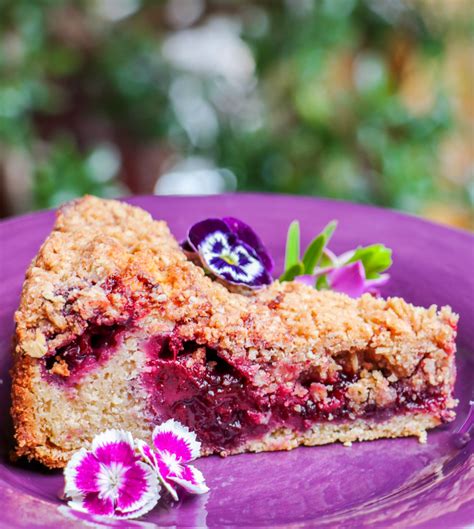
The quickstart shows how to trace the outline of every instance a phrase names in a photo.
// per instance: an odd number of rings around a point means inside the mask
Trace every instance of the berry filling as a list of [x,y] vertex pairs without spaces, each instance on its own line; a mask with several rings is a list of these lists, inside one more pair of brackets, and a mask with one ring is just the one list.
[[[358,417],[382,420],[407,411],[438,412],[446,408],[446,397],[439,387],[415,393],[403,379],[390,384],[396,395],[395,399],[384,407],[367,404],[355,410],[348,389],[359,380],[359,374],[350,371],[341,358],[341,370],[332,375],[330,379],[322,380],[315,372],[308,370],[295,374],[293,382],[281,384],[271,391],[254,383],[250,370],[215,350],[192,340],[184,341],[176,332],[155,336],[147,340],[143,345],[147,354],[147,368],[141,378],[150,395],[149,405],[157,423],[173,417],[194,430],[207,451],[224,453],[237,447],[250,439],[255,439],[280,427],[287,427],[297,430],[306,430],[317,422],[350,420]],[[129,322],[106,325],[91,324],[85,332],[43,359],[44,376],[49,380],[71,385],[96,366],[104,363],[121,344],[123,335],[131,327]]]
[[[257,387],[242,366],[234,365],[215,350],[192,341],[183,341],[175,333],[151,338],[145,345],[148,356],[148,368],[143,380],[150,394],[150,407],[158,423],[173,417],[194,430],[206,449],[223,453],[238,446],[249,439],[254,439],[279,427],[288,427],[298,430],[305,430],[315,423],[325,421],[338,421],[356,418],[347,391],[358,378],[356,374],[340,372],[330,381],[321,381],[314,375],[304,372],[290,385],[281,385],[272,393],[266,393],[261,387]],[[369,406],[357,412],[356,416],[383,420],[395,413],[402,413],[406,411],[436,411],[445,407],[445,396],[440,392],[413,393],[400,381],[392,385],[396,391],[396,400],[384,408]]]
[[57,350],[52,354],[45,356],[43,365],[45,374],[50,380],[74,382],[81,376],[99,364],[99,365],[106,361],[115,350],[121,341],[121,337],[126,327],[125,325],[113,324],[115,325],[91,325],[84,333]]
[[172,335],[168,337],[153,338],[148,345],[151,369],[145,376],[145,382],[151,394],[151,407],[159,422],[172,417],[192,428],[206,447],[216,447],[221,450],[239,444],[244,432],[252,431],[255,435],[266,430],[265,423],[270,407],[267,399],[246,383],[246,379],[238,370],[216,354],[213,349],[199,346],[196,342],[181,342]]

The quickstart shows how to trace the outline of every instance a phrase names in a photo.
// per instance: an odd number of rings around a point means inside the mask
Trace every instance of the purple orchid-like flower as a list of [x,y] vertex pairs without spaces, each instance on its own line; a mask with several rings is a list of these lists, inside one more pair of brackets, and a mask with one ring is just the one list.
[[130,433],[119,430],[108,430],[95,437],[92,443],[91,450],[81,449],[73,455],[65,470],[65,495],[70,498],[68,504],[72,509],[94,515],[106,516],[116,518],[133,518],[143,515],[154,507],[160,497],[160,487],[156,473],[152,467],[141,460],[140,456],[136,453],[134,441]]
[[382,274],[378,279],[367,279],[364,267],[361,261],[356,261],[334,269],[328,273],[327,278],[331,289],[335,291],[344,293],[351,297],[357,298],[366,292],[375,295],[380,295],[378,287],[387,283],[389,279],[389,274]]
[[195,494],[207,493],[209,489],[205,483],[204,476],[197,468],[188,463],[200,456],[200,444],[197,440],[195,433],[190,431],[187,427],[172,419],[171,419],[155,428],[152,437],[154,449],[142,441],[138,443],[138,448],[144,459],[155,469],[163,484],[175,501],[178,500],[177,486],[181,486],[186,491]]
[[220,218],[210,218],[194,224],[190,229],[186,240],[183,244],[183,249],[188,252],[192,250],[197,254],[204,268],[220,279],[231,284],[243,286],[253,289],[262,287],[272,282],[271,274],[274,264],[272,259],[261,240],[251,227],[238,219],[231,217]]
[[319,269],[315,274],[298,276],[294,279],[309,286],[314,287],[316,281],[319,276],[326,274],[328,286],[331,290],[342,293],[354,298],[360,297],[363,293],[369,293],[375,295],[380,295],[379,287],[387,283],[390,277],[389,274],[381,274],[379,278],[375,279],[366,279],[365,269],[361,261],[356,261],[342,266],[332,266]]

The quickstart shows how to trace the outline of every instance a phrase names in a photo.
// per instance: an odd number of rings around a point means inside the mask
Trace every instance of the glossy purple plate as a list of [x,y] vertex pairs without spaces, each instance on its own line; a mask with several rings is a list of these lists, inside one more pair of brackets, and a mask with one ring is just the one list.
[[461,316],[458,341],[458,377],[455,394],[460,400],[456,421],[429,434],[427,445],[419,444],[416,439],[385,440],[356,444],[349,448],[338,445],[297,449],[290,452],[239,455],[224,459],[213,457],[201,459],[197,464],[206,476],[212,492],[200,497],[190,497],[177,504],[156,509],[141,520],[102,523],[71,513],[56,496],[62,485],[62,473],[46,471],[34,465],[12,465],[7,456],[12,434],[8,414],[10,353],[14,311],[17,305],[25,270],[53,225],[54,212],[41,212],[0,223],[1,276],[0,296],[0,528],[150,527],[222,527],[359,528],[419,528],[440,529],[466,527],[474,523],[474,451],[471,439],[473,418],[470,414],[474,374],[474,280],[474,238],[469,234],[434,225],[415,218],[384,210],[328,200],[266,195],[232,195],[207,197],[135,197],[128,201],[147,209],[155,218],[165,219],[179,240],[191,223],[204,217],[232,215],[249,222],[267,243],[281,270],[287,226],[295,217],[301,221],[303,242],[307,242],[329,220],[336,218],[340,223],[331,247],[338,252],[363,244],[382,242],[394,249],[393,277],[383,294],[402,296],[409,301],[423,306],[450,304]]

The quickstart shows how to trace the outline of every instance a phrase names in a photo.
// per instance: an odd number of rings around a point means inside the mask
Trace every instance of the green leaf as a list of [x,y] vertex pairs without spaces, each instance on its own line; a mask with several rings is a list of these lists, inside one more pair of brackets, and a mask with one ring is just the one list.
[[336,228],[338,223],[336,220],[331,220],[326,226],[321,233],[325,235],[326,240],[326,245],[329,242]]
[[320,234],[309,244],[304,254],[303,259],[304,270],[306,274],[311,274],[318,263],[320,259],[326,244],[325,236],[322,234]]
[[295,220],[290,224],[287,235],[286,247],[285,256],[285,271],[288,271],[292,267],[300,262],[300,231],[299,222]]
[[319,263],[319,266],[323,268],[330,266],[333,266],[333,262],[326,253],[327,252],[323,252],[323,254]]
[[308,246],[303,257],[304,273],[309,274],[313,273],[314,269],[318,264],[323,254],[324,250],[337,226],[337,221],[331,221],[323,230]]
[[288,281],[292,281],[295,277],[303,274],[304,272],[304,268],[303,263],[299,262],[286,269],[285,272],[279,277],[280,282]]
[[357,248],[354,254],[348,262],[351,263],[360,260],[365,268],[366,276],[369,279],[374,279],[379,277],[379,275],[390,267],[392,263],[392,250],[386,247],[382,244],[376,244],[365,247],[361,247]]
[[327,275],[325,274],[323,275],[318,277],[316,283],[316,289],[319,290],[324,290],[329,288],[329,284],[327,280]]

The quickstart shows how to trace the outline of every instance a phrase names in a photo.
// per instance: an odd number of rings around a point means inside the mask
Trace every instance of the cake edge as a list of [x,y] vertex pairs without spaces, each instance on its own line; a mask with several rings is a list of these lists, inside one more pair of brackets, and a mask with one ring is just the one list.
[[245,452],[280,451],[288,451],[298,447],[305,446],[309,447],[330,444],[339,442],[349,447],[353,442],[359,442],[383,439],[410,437],[418,437],[420,443],[426,443],[427,437],[427,430],[439,426],[443,422],[438,415],[422,412],[411,412],[400,415],[395,415],[386,420],[366,419],[358,419],[336,423],[327,422],[316,423],[310,428],[302,432],[298,432],[287,428],[279,428],[265,435],[262,439],[249,441],[243,445],[222,455],[233,455]]

